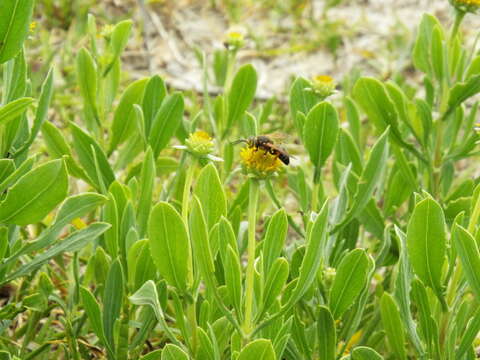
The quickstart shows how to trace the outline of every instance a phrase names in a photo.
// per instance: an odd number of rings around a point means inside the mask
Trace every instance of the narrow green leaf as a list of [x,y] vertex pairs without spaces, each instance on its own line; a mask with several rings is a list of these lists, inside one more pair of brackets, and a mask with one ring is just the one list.
[[303,132],[304,126],[302,119],[304,120],[306,116],[314,106],[318,103],[319,99],[317,95],[311,90],[312,85],[309,81],[301,77],[297,77],[294,81],[290,90],[289,99],[290,110],[293,121],[297,130],[297,133],[303,136]]
[[[73,123],[70,123],[73,139],[73,147],[78,156],[80,163],[90,178],[96,186],[97,190],[101,190],[101,185],[99,180],[100,178],[107,189],[115,179],[115,175],[103,150],[93,138],[89,134]],[[99,174],[95,165],[96,161],[101,174]]]
[[143,161],[140,177],[139,189],[140,191],[137,207],[137,216],[138,232],[141,239],[144,236],[147,230],[148,219],[149,217],[152,204],[153,191],[156,173],[155,162],[153,156],[152,148],[148,148]]
[[230,300],[234,307],[237,313],[237,317],[241,319],[243,315],[241,306],[242,302],[242,271],[238,254],[234,251],[230,245],[227,246],[225,265],[224,270],[226,290]]
[[44,264],[54,257],[67,251],[73,252],[79,250],[105,232],[110,226],[109,224],[97,222],[90,225],[88,227],[73,233],[41,254],[36,256],[29,262],[19,268],[13,273],[9,275],[4,279],[0,281],[2,283],[8,282],[12,280],[30,273]]
[[380,311],[382,320],[387,336],[390,345],[398,358],[402,360],[406,360],[407,359],[405,351],[405,342],[403,328],[398,308],[396,303],[391,295],[385,292],[382,296],[380,300]]
[[470,319],[467,324],[466,328],[456,352],[456,360],[464,359],[464,356],[472,346],[480,331],[480,309],[479,307]]
[[109,344],[106,340],[103,328],[103,324],[102,319],[100,307],[97,301],[91,292],[86,288],[80,286],[80,295],[87,315],[91,325],[93,331],[106,347],[107,346],[110,352],[112,351]]
[[463,103],[464,101],[480,92],[480,74],[470,77],[467,81],[463,82],[457,83],[450,91],[448,103],[448,109],[446,114],[450,114],[453,110]]
[[35,99],[28,97],[23,97],[12,101],[0,107],[0,125],[4,125],[8,123],[12,120],[17,118],[23,114],[27,109],[35,100]]
[[5,62],[14,57],[21,49],[29,31],[29,26],[31,19],[35,2],[32,0],[2,0],[0,3],[0,14],[2,14],[2,20],[0,23],[0,64]]
[[320,306],[317,317],[317,330],[319,345],[319,360],[334,360],[336,353],[336,332],[334,319],[331,313],[328,308],[324,306]]
[[329,307],[331,310],[334,319],[339,319],[347,309],[351,307],[362,291],[367,286],[367,282],[369,270],[369,262],[368,257],[363,249],[354,249],[345,256],[341,261],[336,272],[336,275],[330,292]]
[[115,348],[114,335],[114,328],[115,322],[120,316],[120,312],[123,302],[124,282],[121,263],[119,259],[116,259],[111,265],[108,273],[103,296],[103,325],[105,337],[107,342],[113,350]]
[[69,174],[85,181],[92,185],[92,181],[78,163],[74,160],[70,146],[67,142],[63,133],[54,125],[51,122],[45,121],[42,126],[42,136],[48,152],[51,157],[56,158],[61,158],[66,155],[65,160]]
[[151,211],[148,227],[149,242],[152,256],[159,272],[167,281],[171,285],[176,287],[182,291],[186,291],[187,287],[187,271],[190,257],[189,250],[190,248],[189,241],[185,225],[177,211],[169,204],[165,202],[160,202]]
[[266,279],[263,294],[263,298],[262,311],[259,313],[262,314],[270,310],[273,305],[282,291],[288,278],[289,272],[289,265],[288,261],[284,258],[277,258],[269,269]]
[[324,250],[327,232],[328,214],[328,204],[326,201],[316,218],[309,233],[306,251],[300,267],[298,280],[296,286],[293,291],[288,303],[285,307],[286,309],[296,303],[305,293],[313,283],[316,277],[321,264],[320,260]]
[[132,136],[136,129],[135,111],[133,105],[136,104],[140,104],[142,100],[148,79],[145,78],[135,81],[128,86],[122,95],[115,111],[111,131],[111,138],[109,150],[109,153],[111,153],[128,138]]
[[8,224],[26,225],[35,223],[40,221],[49,213],[67,196],[68,190],[68,178],[63,160],[53,160],[35,168],[27,173],[9,190],[5,199],[0,205],[0,222]]
[[337,231],[356,217],[363,211],[371,199],[384,171],[386,167],[388,156],[388,128],[377,141],[373,147],[368,160],[363,170],[357,185],[352,205],[344,217],[341,223],[336,226],[332,231],[333,232]]
[[148,81],[146,85],[145,91],[142,103],[142,107],[144,116],[145,126],[145,137],[148,138],[152,124],[154,120],[156,114],[160,108],[163,101],[167,93],[167,89],[163,80],[160,76],[156,75],[151,77]]
[[53,93],[53,68],[50,68],[46,78],[42,84],[40,96],[32,128],[30,132],[30,135],[26,142],[15,152],[15,157],[20,156],[24,151],[28,150],[37,136],[41,128],[47,117],[48,109],[50,105]]
[[77,55],[76,64],[77,80],[84,103],[85,108],[88,113],[89,110],[98,122],[97,97],[97,67],[90,53],[84,48],[82,48]]
[[160,108],[157,112],[153,121],[148,140],[154,152],[155,158],[160,154],[161,150],[165,148],[171,138],[175,133],[180,125],[183,117],[184,107],[184,101],[181,93],[175,93],[166,97],[165,97]]
[[454,246],[460,258],[464,273],[468,283],[479,300],[480,298],[480,253],[476,241],[466,229],[455,223],[453,230],[453,236],[452,238]]
[[270,219],[263,244],[263,269],[265,276],[270,272],[271,267],[280,254],[284,247],[288,229],[288,219],[285,210],[282,208],[277,211]]

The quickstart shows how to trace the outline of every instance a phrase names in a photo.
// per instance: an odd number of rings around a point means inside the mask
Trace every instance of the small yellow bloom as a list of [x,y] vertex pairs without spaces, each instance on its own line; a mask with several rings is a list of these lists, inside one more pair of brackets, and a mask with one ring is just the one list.
[[336,84],[335,80],[331,77],[327,75],[317,75],[319,76],[315,76],[312,80],[312,87],[314,92],[324,99],[333,94],[334,90],[335,90]]
[[212,152],[214,145],[213,141],[209,134],[202,130],[198,130],[191,134],[185,142],[186,145],[189,152],[197,155],[204,156],[209,154]]
[[226,33],[224,43],[227,48],[231,50],[237,50],[243,47],[245,41],[244,32],[239,30],[233,30]]
[[459,10],[463,12],[468,12],[473,13],[477,12],[480,8],[480,0],[450,0],[451,4]]
[[282,164],[277,155],[271,154],[271,153],[260,148],[256,148],[255,146],[247,146],[241,149],[240,155],[242,159],[242,163],[245,171],[257,177],[261,178],[265,178],[273,174],[281,168]]
[[29,25],[29,29],[30,33],[33,33],[35,31],[37,24],[35,21],[32,21]]

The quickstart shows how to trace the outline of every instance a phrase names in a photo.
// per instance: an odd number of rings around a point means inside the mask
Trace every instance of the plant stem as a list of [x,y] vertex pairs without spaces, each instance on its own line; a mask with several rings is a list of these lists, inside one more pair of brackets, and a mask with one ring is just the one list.
[[259,196],[259,180],[253,178],[250,183],[249,192],[248,224],[248,235],[247,258],[248,256],[247,265],[247,270],[245,284],[246,282],[245,311],[245,315],[243,328],[246,338],[250,337],[253,327],[252,321],[254,286],[254,274],[255,252],[256,244],[255,235],[256,215]]
[[[192,156],[192,161],[190,165],[187,169],[182,199],[182,218],[184,222],[186,227],[188,228],[189,200],[190,196],[191,188],[196,167],[197,167],[197,160]],[[192,348],[192,352],[194,355],[197,343],[197,331],[196,308],[196,301],[194,300],[188,304],[187,315],[190,325],[192,336],[192,342],[191,340]],[[187,273],[189,286],[193,286],[194,282],[192,247],[189,243],[188,275]]]
[[454,23],[451,30],[449,40],[449,44],[450,48],[452,46],[457,34],[462,21],[466,14],[464,11],[455,10],[455,18]]

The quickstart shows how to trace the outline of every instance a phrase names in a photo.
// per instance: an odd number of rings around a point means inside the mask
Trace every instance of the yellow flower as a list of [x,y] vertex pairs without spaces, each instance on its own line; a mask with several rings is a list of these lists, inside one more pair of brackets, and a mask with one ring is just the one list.
[[225,37],[224,43],[227,48],[228,49],[233,50],[237,50],[244,46],[244,32],[240,31],[233,30],[228,32],[227,33]]
[[327,75],[317,75],[319,76],[315,76],[312,80],[312,85],[313,91],[321,97],[323,98],[327,98],[328,96],[332,95],[335,89],[336,85],[336,84],[335,80],[331,77]]
[[241,149],[240,155],[242,159],[242,164],[246,172],[255,176],[259,178],[265,178],[273,174],[281,168],[282,163],[277,156],[271,153],[260,148],[253,147],[249,145]]
[[187,148],[191,153],[204,156],[210,154],[213,149],[214,145],[211,137],[204,131],[200,130],[191,134],[185,142]]
[[477,12],[480,8],[480,0],[450,0],[451,4],[459,10],[463,12],[469,12],[473,13]]
[[32,21],[29,25],[29,29],[30,33],[33,33],[35,31],[37,24],[35,21]]

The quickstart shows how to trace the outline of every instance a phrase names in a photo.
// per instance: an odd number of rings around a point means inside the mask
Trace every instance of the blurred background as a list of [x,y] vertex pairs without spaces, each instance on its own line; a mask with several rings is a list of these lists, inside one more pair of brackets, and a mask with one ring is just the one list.
[[[128,81],[158,73],[173,87],[186,91],[200,91],[202,87],[202,55],[209,64],[221,61],[226,34],[230,31],[240,32],[245,40],[237,55],[237,63],[253,62],[259,75],[258,98],[283,97],[294,75],[310,77],[322,74],[331,76],[339,82],[347,81],[359,73],[386,78],[414,75],[410,55],[416,27],[424,11],[432,13],[448,26],[452,20],[452,9],[446,0],[197,0],[38,0],[30,37],[26,47],[32,63],[33,79],[37,71],[40,80],[53,62],[62,72],[66,86],[74,75],[74,58],[78,49],[88,44],[87,13],[96,16],[98,37],[109,37],[110,24],[132,17],[134,22],[132,33],[122,59],[122,81]],[[472,43],[475,17],[467,17],[466,24],[471,24],[472,34],[465,33]]]

